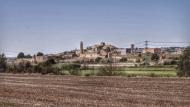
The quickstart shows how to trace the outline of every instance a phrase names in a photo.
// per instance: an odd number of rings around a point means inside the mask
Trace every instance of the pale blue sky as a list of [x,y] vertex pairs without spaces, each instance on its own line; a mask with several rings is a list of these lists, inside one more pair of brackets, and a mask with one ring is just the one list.
[[190,0],[0,0],[0,51],[5,53],[9,56],[13,56],[21,51],[32,54],[41,51],[45,53],[55,53],[73,49],[79,48],[79,42],[82,40],[86,46],[104,41],[119,47],[128,47],[132,43],[140,42],[145,40],[156,41],[189,41],[190,15]]

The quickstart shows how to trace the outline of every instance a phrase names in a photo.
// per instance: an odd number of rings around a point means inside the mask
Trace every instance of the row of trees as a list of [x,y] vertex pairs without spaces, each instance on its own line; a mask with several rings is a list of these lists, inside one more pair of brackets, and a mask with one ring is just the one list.
[[[30,54],[26,55],[25,56],[24,52],[20,52],[17,56],[18,59],[23,58],[32,58],[32,56]],[[37,55],[38,56],[42,56],[45,55],[41,52],[38,52]]]

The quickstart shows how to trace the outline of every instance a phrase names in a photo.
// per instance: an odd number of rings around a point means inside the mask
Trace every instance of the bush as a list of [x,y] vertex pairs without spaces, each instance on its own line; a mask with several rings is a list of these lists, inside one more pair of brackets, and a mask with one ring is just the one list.
[[167,62],[169,61],[165,62],[164,61],[163,65],[171,65],[171,62]]
[[45,65],[43,66],[50,66],[57,63],[55,61],[54,59],[49,59],[41,64]]
[[175,60],[172,60],[170,64],[173,65],[177,65],[179,63]]
[[80,75],[80,71],[81,65],[79,64],[64,64],[66,65],[62,65],[60,70],[67,70],[68,71],[70,75]]
[[127,62],[129,60],[127,58],[123,57],[120,59],[120,62]]
[[59,70],[58,68],[53,66],[54,63],[51,63],[54,61],[48,60],[46,62],[40,63],[39,64],[34,66],[33,69],[34,72],[44,74],[51,74],[49,73],[56,74],[62,74],[64,73],[60,72],[60,68]]
[[61,69],[64,70],[78,70],[82,67],[81,66],[80,64],[65,64],[61,66]]
[[126,74],[127,77],[137,77],[137,74]]
[[150,75],[148,76],[152,77],[156,77],[158,76],[154,73],[150,73]]
[[125,73],[121,71],[118,67],[114,66],[111,64],[108,65],[100,68],[100,71],[96,74],[99,76],[120,76],[125,75]]
[[6,60],[6,58],[4,54],[0,54],[0,72],[5,72],[6,70],[7,65]]
[[177,65],[178,63],[178,61],[174,60],[165,62],[164,63],[163,65]]
[[6,72],[15,73],[32,73],[33,71],[33,67],[30,62],[19,62],[21,63],[11,65],[7,65],[7,67]]
[[88,77],[92,74],[85,74],[86,77]]
[[36,64],[38,65],[33,65],[29,62],[21,62],[17,64],[7,66],[7,70],[6,70],[7,72],[18,73],[36,73],[47,74],[51,73],[56,74],[64,74],[60,72],[59,73],[59,69],[55,67],[53,67],[53,65],[52,60],[47,61],[42,63]]
[[102,59],[101,57],[97,57],[95,60],[95,63],[99,63],[103,60]]
[[188,47],[184,52],[182,56],[181,55],[180,59],[178,66],[178,76],[190,76],[190,47]]

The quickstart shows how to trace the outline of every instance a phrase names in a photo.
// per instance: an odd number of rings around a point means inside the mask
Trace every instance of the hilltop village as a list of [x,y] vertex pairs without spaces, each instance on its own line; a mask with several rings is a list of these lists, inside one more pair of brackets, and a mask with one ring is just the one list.
[[185,48],[178,47],[158,48],[139,48],[134,46],[136,45],[132,44],[131,44],[130,48],[119,48],[110,44],[106,44],[105,42],[101,42],[100,44],[96,44],[85,48],[83,43],[81,40],[80,45],[80,49],[77,49],[56,54],[46,54],[48,55],[41,54],[26,58],[17,58],[14,60],[7,61],[10,63],[28,62],[33,63],[38,63],[43,62],[49,59],[53,59],[57,63],[72,63],[91,64],[99,64],[112,63],[116,63],[125,66],[134,66],[144,64],[145,62],[149,64],[150,65],[161,64],[165,64],[176,63],[179,59],[179,57],[183,52]]

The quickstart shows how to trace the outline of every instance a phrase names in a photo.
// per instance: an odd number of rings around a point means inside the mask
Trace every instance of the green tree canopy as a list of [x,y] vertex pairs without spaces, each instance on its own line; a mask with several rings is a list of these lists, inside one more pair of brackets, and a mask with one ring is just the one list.
[[101,63],[99,62],[103,59],[101,57],[97,57],[95,60],[95,63]]
[[20,52],[17,56],[17,58],[25,58],[25,54],[22,52]]
[[156,62],[159,61],[160,56],[157,54],[153,54],[151,58],[151,60],[156,61]]
[[38,56],[42,56],[45,55],[41,52],[38,52],[37,55]]
[[24,57],[26,58],[31,58],[33,57],[29,54]]

